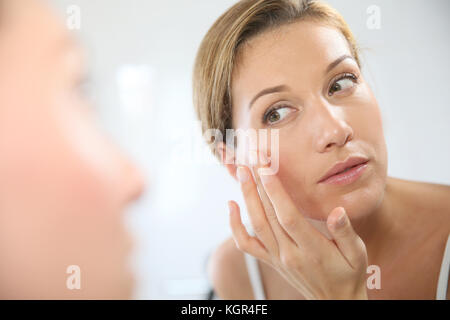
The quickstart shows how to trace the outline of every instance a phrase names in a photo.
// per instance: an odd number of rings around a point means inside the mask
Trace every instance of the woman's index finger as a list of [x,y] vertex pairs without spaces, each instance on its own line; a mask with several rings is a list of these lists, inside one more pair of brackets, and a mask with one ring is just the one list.
[[255,173],[259,178],[261,185],[280,224],[287,233],[299,246],[303,246],[320,241],[322,238],[318,231],[310,224],[299,210],[281,182],[278,176],[274,174],[259,174],[261,171]]

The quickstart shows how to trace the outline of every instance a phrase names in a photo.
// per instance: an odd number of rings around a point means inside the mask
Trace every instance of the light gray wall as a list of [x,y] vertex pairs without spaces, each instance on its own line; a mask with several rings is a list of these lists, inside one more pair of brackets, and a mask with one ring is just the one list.
[[[93,82],[93,99],[99,106],[99,117],[103,125],[140,164],[149,180],[149,193],[134,209],[129,221],[140,243],[135,259],[139,285],[136,298],[201,298],[206,289],[205,264],[207,254],[229,234],[226,201],[231,198],[243,203],[237,187],[222,168],[214,164],[197,164],[189,158],[176,159],[182,148],[202,146],[201,140],[194,130],[196,124],[191,101],[191,71],[197,48],[208,28],[221,13],[235,2],[231,0],[179,0],[165,1],[143,0],[51,0],[65,18],[67,6],[74,4],[81,8],[81,30],[79,35],[88,54]],[[343,14],[363,48],[364,73],[370,82],[382,109],[389,154],[389,175],[402,178],[450,184],[450,130],[449,31],[450,0],[330,0],[329,2]],[[367,9],[376,4],[381,10],[381,29],[372,30],[367,27]],[[118,86],[118,74],[126,75],[121,77],[122,86]],[[124,65],[131,65],[133,69],[123,69]]]

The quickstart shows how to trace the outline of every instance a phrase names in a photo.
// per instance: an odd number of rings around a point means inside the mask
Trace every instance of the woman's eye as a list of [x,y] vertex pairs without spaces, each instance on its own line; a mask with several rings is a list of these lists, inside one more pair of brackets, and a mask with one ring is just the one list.
[[331,96],[332,95],[337,92],[353,87],[357,81],[357,77],[351,74],[347,74],[342,77],[334,82],[330,89],[328,94]]
[[290,107],[282,107],[274,109],[268,111],[264,116],[264,123],[271,125],[275,124],[283,120],[286,116],[290,114],[294,110]]

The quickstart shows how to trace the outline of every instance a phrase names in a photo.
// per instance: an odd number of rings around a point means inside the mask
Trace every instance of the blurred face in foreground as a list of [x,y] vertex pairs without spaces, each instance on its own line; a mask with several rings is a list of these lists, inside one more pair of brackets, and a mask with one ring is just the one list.
[[[123,223],[123,214],[126,208],[142,192],[142,182],[139,173],[117,149],[97,130],[90,107],[82,94],[83,64],[82,55],[62,23],[54,16],[52,11],[37,0],[2,0],[0,12],[0,255],[0,298],[59,298],[128,298],[132,291],[132,277],[128,265],[131,242]],[[80,266],[81,290],[69,290],[66,284],[68,277],[67,268],[72,265]]]

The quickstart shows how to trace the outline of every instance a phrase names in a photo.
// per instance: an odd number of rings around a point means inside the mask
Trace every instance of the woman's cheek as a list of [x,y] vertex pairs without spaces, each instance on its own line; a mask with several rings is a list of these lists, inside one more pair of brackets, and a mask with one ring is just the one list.
[[377,102],[369,87],[367,90],[367,94],[364,101],[361,101],[361,105],[365,106],[364,108],[360,108],[361,112],[357,113],[353,120],[353,124],[355,129],[355,136],[357,143],[361,143],[364,144],[369,157],[371,157],[374,161],[380,175],[385,175],[387,168],[387,151],[383,127],[382,117],[380,109]]
[[[39,122],[43,127],[34,129],[31,123],[27,130],[8,131],[14,143],[2,145],[1,149],[7,156],[1,160],[0,171],[4,173],[0,186],[1,202],[0,211],[3,243],[8,243],[7,248],[1,247],[1,254],[6,262],[1,269],[0,279],[10,279],[5,282],[19,296],[38,294],[40,288],[45,287],[49,296],[56,296],[67,293],[64,288],[67,265],[78,264],[83,267],[83,274],[90,274],[91,267],[86,264],[87,258],[107,247],[105,243],[101,243],[101,239],[112,241],[118,233],[114,232],[116,222],[112,219],[107,219],[98,217],[107,213],[105,188],[100,179],[91,173],[89,166],[85,165],[66,142],[61,133],[55,134],[53,122]],[[111,257],[104,256],[109,262],[117,262]],[[23,132],[28,132],[29,136],[24,136]]]
[[[302,143],[299,143],[298,139],[292,139],[297,141],[291,141],[290,137],[285,137],[280,144],[280,159],[278,176],[286,190],[297,207],[304,215],[313,218],[317,218],[321,215],[320,210],[320,206],[317,205],[316,196],[313,189],[308,184],[309,179],[308,172],[311,172],[311,159],[306,156],[312,153],[310,150],[306,150],[306,145]],[[295,148],[292,147],[294,144]]]

